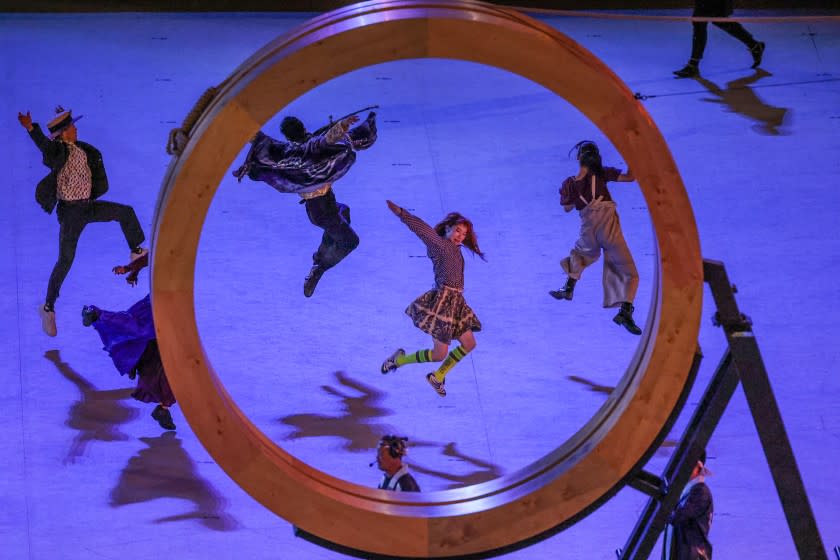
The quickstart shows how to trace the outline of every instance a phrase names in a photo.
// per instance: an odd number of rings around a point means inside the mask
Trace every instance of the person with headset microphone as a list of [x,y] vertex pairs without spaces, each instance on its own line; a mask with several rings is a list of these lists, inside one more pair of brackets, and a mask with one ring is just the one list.
[[409,438],[392,435],[386,435],[381,438],[378,447],[376,461],[370,463],[370,466],[376,465],[383,473],[383,477],[377,488],[394,491],[411,492],[420,492],[420,488],[413,476],[408,471],[408,467],[403,462],[403,458],[407,453],[406,443]]

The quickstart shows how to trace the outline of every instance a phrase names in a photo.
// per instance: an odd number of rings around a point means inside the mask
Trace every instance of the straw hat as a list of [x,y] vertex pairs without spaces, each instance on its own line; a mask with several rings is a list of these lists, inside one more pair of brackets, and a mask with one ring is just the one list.
[[62,132],[64,130],[72,124],[82,118],[82,116],[72,117],[72,111],[66,110],[59,105],[56,109],[57,116],[48,123],[49,136],[52,140],[59,136]]

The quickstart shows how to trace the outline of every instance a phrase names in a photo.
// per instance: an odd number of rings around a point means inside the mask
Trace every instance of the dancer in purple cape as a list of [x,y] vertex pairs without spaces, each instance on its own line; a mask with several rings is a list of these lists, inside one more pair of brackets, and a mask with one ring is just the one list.
[[[147,295],[125,311],[112,311],[104,310],[92,305],[85,306],[82,311],[83,325],[94,327],[98,333],[115,366],[121,375],[128,375],[131,380],[137,378],[137,385],[132,397],[139,401],[149,403],[158,403],[151,415],[165,430],[176,430],[169,409],[176,401],[165,374],[156,339],[150,297]],[[148,265],[148,253],[126,265],[114,267],[114,273],[119,274],[128,274],[126,280],[132,286],[136,285],[140,270]]]

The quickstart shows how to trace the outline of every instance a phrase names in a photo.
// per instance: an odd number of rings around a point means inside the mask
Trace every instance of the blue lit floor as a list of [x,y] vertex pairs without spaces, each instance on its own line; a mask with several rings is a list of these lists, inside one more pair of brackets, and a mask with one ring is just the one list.
[[[612,312],[600,308],[600,263],[583,277],[573,302],[557,302],[546,294],[564,281],[558,263],[575,241],[578,217],[561,211],[556,193],[563,178],[576,170],[566,151],[581,138],[602,139],[597,130],[565,102],[513,75],[464,63],[423,60],[367,68],[324,85],[288,107],[312,127],[355,109],[379,103],[380,138],[334,190],[349,207],[362,245],[347,260],[325,275],[313,299],[302,298],[302,282],[321,234],[309,224],[295,197],[227,176],[213,201],[201,242],[196,296],[200,331],[225,385],[254,422],[287,450],[318,468],[358,483],[375,485],[380,475],[367,466],[379,435],[397,432],[411,437],[410,465],[423,489],[466,486],[524,466],[569,436],[589,418],[624,371],[637,340],[611,323]],[[26,109],[43,124],[58,103],[86,117],[78,123],[80,137],[102,149],[111,184],[107,199],[132,204],[149,233],[156,195],[166,166],[165,139],[205,89],[218,83],[260,46],[306,18],[280,15],[123,15],[5,16],[0,19],[2,133],[7,172],[0,209],[0,364],[0,401],[6,422],[0,449],[0,538],[3,558],[53,560],[87,558],[270,559],[338,557],[293,536],[290,526],[248,497],[211,461],[176,408],[177,433],[163,433],[100,348],[97,334],[81,325],[79,312],[84,303],[122,310],[147,293],[147,275],[133,291],[108,271],[128,257],[116,224],[89,225],[57,306],[59,337],[42,335],[37,313],[56,254],[57,223],[34,203],[32,190],[47,169],[14,116]],[[752,319],[826,546],[840,543],[840,375],[840,300],[832,288],[840,275],[839,214],[840,24],[777,24],[749,27],[768,44],[763,71],[752,71],[742,45],[712,28],[701,81],[671,79],[688,55],[688,24],[554,19],[549,21],[593,51],[640,94],[671,147],[695,207],[704,256],[725,261],[743,309]],[[429,345],[401,311],[433,282],[421,243],[386,210],[388,197],[431,222],[456,209],[473,218],[488,263],[467,257],[466,296],[484,324],[476,350],[449,375],[447,399],[438,399],[422,378],[429,369],[411,365],[388,377],[378,374],[379,362],[399,345],[413,351]],[[711,535],[717,559],[796,557],[744,398],[739,390],[708,448],[717,513]],[[630,533],[645,497],[628,488],[581,524],[511,557],[609,559]],[[612,188],[642,278],[636,313],[642,322],[649,308],[653,239],[644,201],[634,183]],[[708,300],[700,340],[706,357],[697,386],[707,381],[723,349],[723,333],[711,326]],[[621,156],[605,144],[605,163],[621,167]],[[661,470],[672,448],[664,447],[649,468]],[[688,411],[698,402],[699,388],[689,398]],[[265,126],[276,137],[279,118]]]

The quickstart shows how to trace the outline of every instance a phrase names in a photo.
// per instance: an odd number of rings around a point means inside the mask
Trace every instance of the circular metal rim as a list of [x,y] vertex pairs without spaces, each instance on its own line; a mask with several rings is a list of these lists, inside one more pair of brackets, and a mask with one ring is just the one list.
[[[255,499],[303,530],[346,547],[381,554],[410,557],[447,557],[487,552],[530,539],[577,516],[611,493],[656,439],[683,389],[696,343],[702,299],[702,265],[694,215],[673,159],[655,124],[630,91],[602,62],[559,31],[519,13],[474,1],[408,1],[365,2],[320,16],[264,47],[232,74],[200,119],[183,154],[171,162],[159,200],[153,249],[152,300],[161,354],[173,388],[191,428],[220,466]],[[198,241],[213,194],[237,153],[261,125],[302,94],[339,75],[374,64],[412,58],[446,58],[474,62],[506,70],[542,85],[568,101],[600,128],[633,169],[650,210],[659,257],[650,316],[638,350],[621,383],[596,415],[566,443],[531,465],[493,481],[466,488],[417,495],[395,494],[355,485],[309,467],[278,447],[249,421],[222,386],[203,350],[195,319],[193,287]]]

